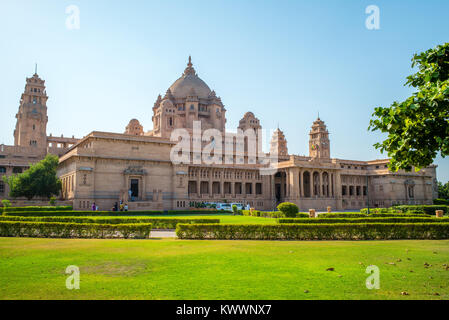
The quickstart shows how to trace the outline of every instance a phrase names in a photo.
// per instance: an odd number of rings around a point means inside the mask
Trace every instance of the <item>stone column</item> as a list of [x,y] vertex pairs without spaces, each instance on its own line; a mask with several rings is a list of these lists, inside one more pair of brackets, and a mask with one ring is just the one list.
[[310,181],[309,182],[310,198],[313,198],[314,197],[313,190],[314,183],[313,170],[309,172],[309,177]]
[[291,169],[290,170],[290,179],[289,183],[290,187],[290,199],[297,200],[299,199],[300,192],[299,181],[299,168],[293,168]]
[[319,174],[319,181],[320,185],[319,190],[319,197],[323,198],[324,197],[323,182],[323,173],[320,169]]
[[303,198],[304,198],[304,171],[302,168],[300,171],[300,197]]
[[209,193],[209,197],[212,198],[213,198],[213,191],[212,187],[213,181],[213,170],[208,170],[209,177],[208,181],[209,179],[209,186],[208,184],[209,191],[208,189]]
[[222,198],[225,198],[224,186],[225,174],[224,168],[221,172],[220,183],[220,191]]
[[342,210],[342,190],[341,177],[340,172],[336,172],[335,175],[336,184],[335,185],[335,197],[337,201],[337,210]]

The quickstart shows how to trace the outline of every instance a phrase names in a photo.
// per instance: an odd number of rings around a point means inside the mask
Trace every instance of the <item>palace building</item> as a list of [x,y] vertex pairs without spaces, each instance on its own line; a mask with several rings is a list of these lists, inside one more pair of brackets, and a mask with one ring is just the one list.
[[[0,146],[0,174],[14,174],[25,168],[27,163],[39,161],[49,152],[60,156],[58,174],[63,183],[61,199],[72,202],[75,209],[89,209],[94,202],[102,210],[108,210],[121,200],[128,203],[130,210],[184,210],[195,202],[223,202],[248,204],[258,210],[273,210],[278,203],[286,201],[295,203],[303,210],[313,209],[324,210],[329,206],[336,210],[361,209],[369,205],[373,207],[387,207],[397,204],[432,204],[433,199],[437,197],[436,166],[433,165],[418,172],[392,172],[388,170],[389,160],[360,161],[331,158],[329,133],[325,123],[319,118],[313,123],[309,133],[309,156],[301,156],[289,154],[286,137],[279,128],[273,133],[269,153],[263,155],[268,159],[277,158],[275,170],[269,174],[263,170],[267,165],[249,156],[250,137],[239,142],[236,134],[226,131],[226,109],[221,99],[197,74],[190,58],[183,75],[171,85],[163,97],[159,94],[153,107],[153,130],[146,132],[137,119],[131,119],[124,133],[92,132],[81,139],[46,136],[47,112],[44,81],[36,75],[28,79],[18,112],[14,146]],[[172,162],[172,151],[177,143],[170,138],[176,129],[182,129],[191,134],[195,131],[195,124],[200,124],[202,132],[212,128],[230,138],[221,140],[224,149],[230,146],[233,151],[240,146],[243,151],[216,155],[220,160],[231,160],[210,164],[200,153],[190,152],[190,162]],[[251,112],[246,112],[237,129],[247,132],[254,132],[257,140],[261,127],[259,119]],[[7,188],[4,184],[0,186],[0,197],[7,197]],[[257,141],[257,153],[262,151]],[[189,142],[195,144],[195,137]]]

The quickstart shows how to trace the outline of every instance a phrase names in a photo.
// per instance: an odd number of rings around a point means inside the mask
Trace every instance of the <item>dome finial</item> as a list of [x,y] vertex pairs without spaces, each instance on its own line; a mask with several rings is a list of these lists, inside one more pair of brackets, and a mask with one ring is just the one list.
[[184,76],[189,75],[196,75],[195,69],[193,67],[191,56],[190,54],[189,56],[189,61],[187,65],[187,67],[184,72]]

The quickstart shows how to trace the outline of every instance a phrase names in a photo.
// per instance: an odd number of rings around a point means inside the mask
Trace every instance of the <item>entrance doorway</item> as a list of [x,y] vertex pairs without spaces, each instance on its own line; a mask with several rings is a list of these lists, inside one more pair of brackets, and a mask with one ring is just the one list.
[[139,197],[139,180],[137,179],[131,179],[131,184],[130,188],[131,192],[131,197],[133,201]]
[[276,202],[279,203],[281,202],[281,184],[276,184],[275,186],[275,190]]

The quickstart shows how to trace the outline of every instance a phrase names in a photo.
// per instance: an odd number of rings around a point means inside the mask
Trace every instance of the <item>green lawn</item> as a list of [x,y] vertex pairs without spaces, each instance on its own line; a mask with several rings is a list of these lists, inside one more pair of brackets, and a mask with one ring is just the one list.
[[[250,241],[189,241],[169,239],[163,240],[97,240],[0,238],[0,299],[449,299],[449,274],[444,265],[449,263],[449,241],[428,241],[310,242]],[[69,291],[65,287],[65,268],[69,265],[78,265],[81,271],[81,289]],[[365,267],[372,264],[380,268],[380,290],[368,290],[365,286]],[[409,292],[408,296],[401,296],[402,291]],[[333,267],[336,271],[325,271]],[[426,269],[425,263],[431,265]]]

